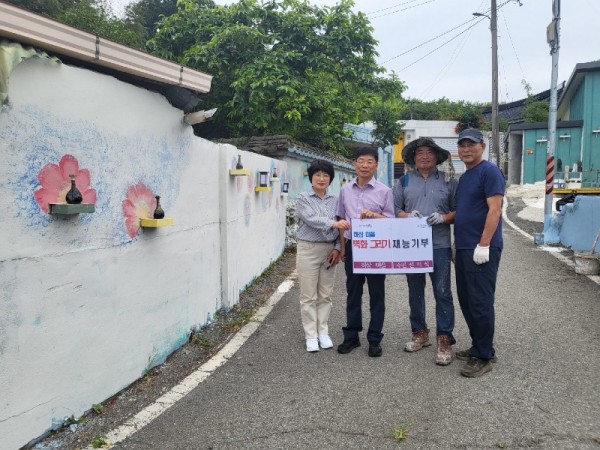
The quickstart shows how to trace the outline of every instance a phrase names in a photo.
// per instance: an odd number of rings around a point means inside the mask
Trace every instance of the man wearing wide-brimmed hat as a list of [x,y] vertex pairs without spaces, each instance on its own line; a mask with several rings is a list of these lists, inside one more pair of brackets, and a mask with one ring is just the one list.
[[[441,147],[431,138],[420,138],[411,142],[404,147],[402,154],[405,163],[416,168],[401,177],[393,190],[396,216],[401,218],[412,217],[427,217],[427,223],[432,226],[434,270],[429,274],[436,304],[436,322],[437,350],[435,358],[436,364],[445,366],[453,361],[452,346],[455,342],[453,335],[454,323],[454,308],[451,287],[451,236],[450,225],[454,220],[457,183],[452,169],[449,152]],[[426,279],[425,274],[406,274],[409,291],[410,320],[412,332],[412,340],[405,345],[406,352],[414,352],[431,345],[425,311],[425,289]],[[438,170],[437,166],[449,159],[451,170],[447,173]]]

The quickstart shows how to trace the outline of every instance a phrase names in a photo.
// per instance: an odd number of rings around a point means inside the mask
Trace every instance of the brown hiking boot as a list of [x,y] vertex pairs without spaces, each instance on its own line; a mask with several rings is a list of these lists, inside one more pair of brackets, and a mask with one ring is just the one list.
[[416,331],[412,333],[412,340],[405,344],[405,351],[410,352],[415,352],[419,350],[424,347],[430,346],[431,344],[429,337],[429,329],[422,329]]
[[435,359],[435,363],[438,365],[445,366],[449,365],[453,360],[452,346],[449,336],[445,335],[437,336],[437,343],[438,347]]

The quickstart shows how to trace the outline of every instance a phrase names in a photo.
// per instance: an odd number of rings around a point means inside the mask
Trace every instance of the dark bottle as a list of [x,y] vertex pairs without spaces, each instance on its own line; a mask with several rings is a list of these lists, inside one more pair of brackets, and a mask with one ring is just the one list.
[[165,213],[160,204],[160,196],[155,196],[156,200],[156,208],[154,212],[153,217],[155,219],[160,219],[164,218],[165,214]]
[[239,170],[243,169],[243,166],[241,160],[241,155],[238,155],[238,160],[236,165],[236,169]]
[[70,175],[71,181],[71,187],[69,191],[67,192],[66,196],[66,200],[67,204],[78,204],[82,203],[83,198],[81,193],[76,186],[75,181],[75,175]]

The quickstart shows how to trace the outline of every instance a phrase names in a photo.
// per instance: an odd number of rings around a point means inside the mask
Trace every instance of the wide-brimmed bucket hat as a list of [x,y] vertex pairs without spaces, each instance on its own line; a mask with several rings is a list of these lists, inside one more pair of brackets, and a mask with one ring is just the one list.
[[450,152],[442,148],[437,144],[436,144],[432,138],[423,137],[412,141],[405,146],[402,151],[402,155],[403,159],[406,164],[415,165],[415,155],[417,148],[424,146],[436,151],[437,155],[437,161],[436,165],[439,165],[451,157]]

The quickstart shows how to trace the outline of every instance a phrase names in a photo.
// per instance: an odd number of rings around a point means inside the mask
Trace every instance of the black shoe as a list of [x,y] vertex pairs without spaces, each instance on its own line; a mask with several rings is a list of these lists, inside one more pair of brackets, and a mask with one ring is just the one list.
[[369,347],[368,355],[371,357],[380,357],[382,354],[382,348],[380,344],[370,344]]
[[337,347],[337,351],[342,354],[346,354],[350,352],[354,349],[361,346],[359,339],[355,338],[357,339],[344,339],[344,341]]
[[[472,356],[471,350],[472,350],[470,347],[469,349],[455,352],[455,355],[457,359],[465,361],[469,361]],[[494,355],[490,360],[492,363],[496,363],[498,360],[497,356]]]
[[466,364],[461,370],[461,375],[471,378],[475,378],[479,377],[492,370],[492,364],[491,360],[482,360],[472,356]]

